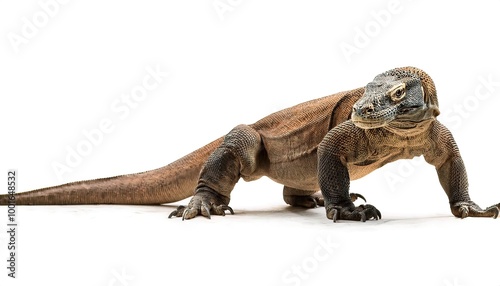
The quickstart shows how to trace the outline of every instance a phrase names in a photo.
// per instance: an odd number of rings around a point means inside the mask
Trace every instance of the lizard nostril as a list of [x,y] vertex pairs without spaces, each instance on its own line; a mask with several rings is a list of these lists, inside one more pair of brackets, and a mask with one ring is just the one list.
[[366,106],[365,106],[361,109],[361,113],[364,114],[368,114],[374,111],[374,109],[373,105],[368,105]]
[[353,107],[353,111],[360,115],[365,115],[373,112],[374,110],[374,108],[372,104],[368,104],[370,105],[354,105]]

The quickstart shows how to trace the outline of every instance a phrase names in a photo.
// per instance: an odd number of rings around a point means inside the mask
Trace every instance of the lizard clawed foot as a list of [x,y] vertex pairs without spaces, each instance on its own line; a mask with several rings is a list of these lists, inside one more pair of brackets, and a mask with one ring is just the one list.
[[491,217],[495,219],[497,218],[500,212],[500,204],[489,207],[484,210],[472,201],[466,202],[459,202],[455,203],[450,206],[452,213],[455,217],[461,218],[472,217]]
[[356,207],[352,204],[345,206],[338,206],[331,204],[326,207],[327,218],[333,220],[333,222],[337,222],[337,220],[349,220],[365,222],[366,220],[370,220],[372,219],[377,220],[382,218],[380,211],[372,205],[367,204],[363,205],[360,205]]
[[200,214],[210,219],[212,214],[225,216],[225,211],[229,211],[232,215],[234,213],[233,209],[227,205],[226,201],[229,201],[218,194],[212,191],[200,190],[193,197],[187,206],[180,206],[169,215],[169,218],[174,217],[172,216],[180,217],[184,220],[193,218]]
[[302,196],[300,195],[284,195],[284,199],[286,203],[292,206],[298,207],[311,208],[316,208],[320,206],[324,206],[324,199],[320,192],[313,193],[315,194]]

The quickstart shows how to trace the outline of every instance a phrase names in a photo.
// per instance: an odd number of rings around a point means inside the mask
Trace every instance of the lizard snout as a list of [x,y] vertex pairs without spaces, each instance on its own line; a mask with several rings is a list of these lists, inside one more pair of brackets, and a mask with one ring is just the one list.
[[364,116],[368,115],[374,111],[374,107],[373,104],[365,104],[361,105],[357,104],[353,106],[353,112],[360,116]]

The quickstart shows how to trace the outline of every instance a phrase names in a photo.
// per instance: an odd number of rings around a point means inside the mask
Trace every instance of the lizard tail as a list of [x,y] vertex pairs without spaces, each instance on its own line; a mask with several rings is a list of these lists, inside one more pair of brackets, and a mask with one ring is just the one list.
[[[69,205],[92,204],[114,204],[137,205],[151,205],[175,202],[189,197],[193,195],[197,185],[201,169],[209,156],[222,142],[223,138],[220,138],[162,168],[140,173],[70,183],[16,194],[15,199],[15,205]],[[9,205],[9,195],[0,195],[0,205]]]

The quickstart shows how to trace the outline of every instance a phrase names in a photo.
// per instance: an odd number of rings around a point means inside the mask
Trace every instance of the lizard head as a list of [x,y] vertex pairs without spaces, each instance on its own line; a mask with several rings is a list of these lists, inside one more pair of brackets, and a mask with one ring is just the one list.
[[436,93],[435,86],[432,80],[426,73],[419,69],[412,67],[405,67],[391,70],[376,76],[373,81],[367,84],[363,96],[354,104],[351,117],[353,123],[358,127],[365,129],[369,129],[383,127],[392,122],[406,122],[417,123],[426,120],[435,118],[439,113],[438,103]]

